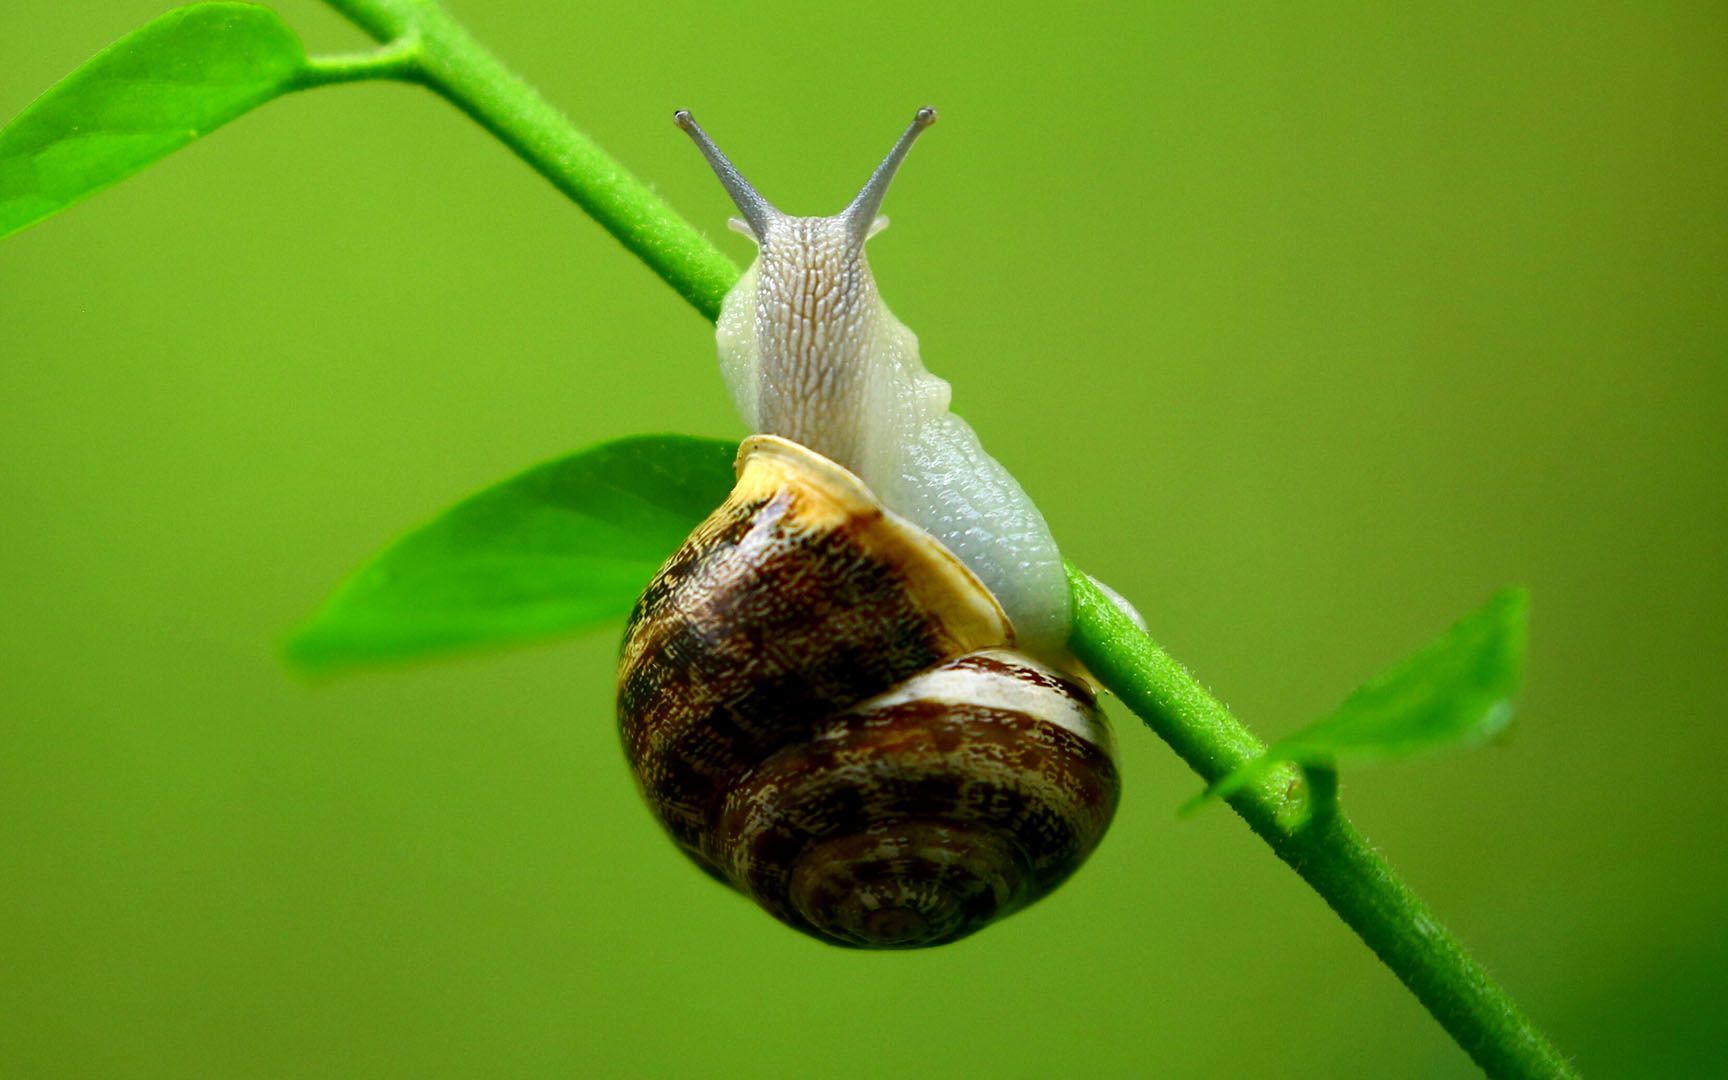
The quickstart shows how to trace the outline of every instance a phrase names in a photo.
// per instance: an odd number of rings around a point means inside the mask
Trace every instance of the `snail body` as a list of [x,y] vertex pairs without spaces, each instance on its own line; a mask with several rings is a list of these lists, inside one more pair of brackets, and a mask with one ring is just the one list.
[[1014,623],[1023,647],[1044,658],[1058,659],[1066,644],[1070,621],[1068,586],[1057,545],[1043,517],[1014,477],[984,449],[968,422],[950,411],[951,387],[922,365],[917,337],[883,302],[864,254],[865,242],[889,224],[878,212],[889,183],[918,135],[936,121],[935,110],[922,108],[867,183],[841,213],[827,217],[796,217],[779,212],[752,188],[686,112],[678,121],[694,137],[743,216],[733,226],[756,241],[759,255],[725,299],[716,327],[721,370],[741,419],[751,431],[789,438],[836,461],[864,480],[884,504],[930,532],[964,561],[995,595]]
[[743,417],[757,433],[740,447],[736,488],[660,570],[634,608],[622,648],[617,709],[627,759],[650,808],[683,852],[787,924],[831,943],[858,947],[905,948],[949,943],[1045,895],[1076,869],[1104,835],[1120,790],[1109,730],[1084,679],[1061,669],[1068,617],[1065,578],[1056,601],[1038,571],[1062,564],[1038,510],[947,405],[947,384],[922,369],[914,336],[881,304],[862,253],[889,177],[934,112],[924,109],[846,212],[831,218],[788,218],[763,202],[685,113],[678,114],[739,206],[762,254],[726,300],[718,332],[723,371]]

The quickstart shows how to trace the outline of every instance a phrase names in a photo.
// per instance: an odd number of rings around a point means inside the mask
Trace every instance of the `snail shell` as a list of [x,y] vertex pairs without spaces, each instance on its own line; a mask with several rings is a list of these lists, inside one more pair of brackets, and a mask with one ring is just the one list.
[[653,813],[690,858],[789,925],[837,945],[903,949],[954,941],[1050,892],[1092,852],[1110,822],[1119,794],[1111,737],[1090,690],[1081,682],[1014,650],[1014,630],[993,596],[941,542],[885,507],[856,475],[812,450],[777,436],[755,436],[740,447],[737,487],[662,568],[639,601],[626,631],[617,695],[621,733],[632,770]]

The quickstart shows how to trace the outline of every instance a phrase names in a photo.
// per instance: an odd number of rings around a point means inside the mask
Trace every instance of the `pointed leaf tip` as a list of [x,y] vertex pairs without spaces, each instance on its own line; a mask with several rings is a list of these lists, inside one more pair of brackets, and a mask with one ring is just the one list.
[[736,443],[681,436],[641,436],[604,443],[536,467],[474,495],[395,542],[348,579],[284,647],[285,659],[304,672],[320,675],[363,666],[410,662],[446,653],[519,643],[577,632],[626,617],[643,587],[677,546],[730,493]]

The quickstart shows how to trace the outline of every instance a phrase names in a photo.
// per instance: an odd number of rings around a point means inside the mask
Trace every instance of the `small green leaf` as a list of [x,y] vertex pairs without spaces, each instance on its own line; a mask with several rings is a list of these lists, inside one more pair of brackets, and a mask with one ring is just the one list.
[[269,9],[241,3],[207,3],[172,10],[113,44],[41,95],[0,132],[0,238],[24,228],[129,175],[260,104],[295,88],[309,64],[296,35]]
[[1516,588],[1501,590],[1482,608],[1464,617],[1434,642],[1356,690],[1334,712],[1273,744],[1266,753],[1218,780],[1190,804],[1190,808],[1212,797],[1225,797],[1245,787],[1276,762],[1294,762],[1311,766],[1329,766],[1342,759],[1369,761],[1404,757],[1444,747],[1477,744],[1504,729],[1512,714],[1512,700],[1521,683],[1527,640],[1528,593]]
[[735,442],[667,435],[635,437],[609,442],[539,466],[473,496],[393,544],[347,581],[288,644],[288,658],[303,668],[319,671],[415,659],[465,648],[529,641],[589,628],[626,617],[640,591],[684,538],[726,498],[732,486]]

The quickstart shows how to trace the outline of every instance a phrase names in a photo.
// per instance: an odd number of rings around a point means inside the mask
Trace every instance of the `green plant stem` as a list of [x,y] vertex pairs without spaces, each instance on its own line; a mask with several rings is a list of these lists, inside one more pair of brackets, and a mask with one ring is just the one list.
[[567,120],[533,88],[509,70],[436,4],[425,0],[328,0],[329,4],[381,42],[417,41],[417,78],[475,120],[578,205],[710,321],[718,317],[721,300],[739,276],[740,269],[648,187]]
[[[1225,799],[1253,830],[1333,908],[1491,1077],[1565,1077],[1575,1075],[1567,1061],[1338,810],[1330,770],[1318,770],[1319,784],[1312,788],[1299,767],[1285,763]],[[1176,751],[1203,779],[1212,783],[1260,754],[1265,747],[1217,700],[1070,563],[1076,616],[1071,646],[1088,670]]]
[[[1313,800],[1299,767],[1282,764],[1226,801],[1361,937],[1483,1069],[1496,1077],[1567,1077],[1575,1075],[1568,1063],[1339,812],[1328,776]],[[507,69],[431,0],[326,0],[382,42],[417,42],[417,76],[488,130],[576,202],[711,321],[740,271],[702,235]],[[1187,672],[1099,592],[1086,576],[1069,566],[1077,610],[1071,645],[1082,663],[1209,783],[1261,753],[1264,746]]]

